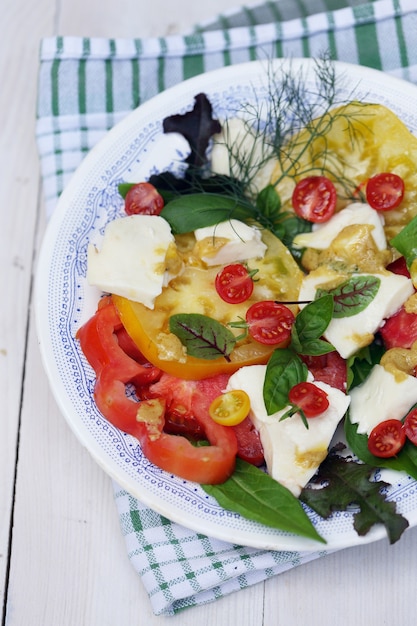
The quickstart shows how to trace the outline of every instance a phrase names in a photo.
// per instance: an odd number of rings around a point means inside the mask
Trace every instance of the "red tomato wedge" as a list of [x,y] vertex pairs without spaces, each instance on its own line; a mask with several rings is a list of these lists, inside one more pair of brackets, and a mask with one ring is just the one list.
[[322,355],[316,356],[302,355],[301,358],[306,364],[309,370],[313,375],[315,381],[320,381],[329,384],[330,386],[345,392],[347,388],[347,362],[335,351]]
[[337,196],[336,189],[332,181],[323,176],[312,176],[301,179],[296,185],[292,197],[292,203],[295,213],[300,217],[310,222],[316,223],[320,223],[328,221],[334,213],[336,208]]
[[84,354],[96,373],[96,380],[94,394],[98,409],[115,427],[137,438],[144,454],[149,460],[162,469],[185,479],[201,483],[214,484],[224,482],[234,471],[237,443],[236,436],[233,430],[215,423],[210,417],[208,411],[210,398],[199,391],[192,395],[191,404],[195,418],[202,428],[210,446],[196,447],[186,438],[164,432],[166,400],[161,397],[144,399],[139,402],[126,394],[126,385],[132,383],[139,388],[148,385],[160,376],[160,369],[142,364],[126,354],[118,343],[116,333],[122,323],[112,302],[99,308],[93,317],[79,329],[77,336]]
[[311,418],[323,413],[329,406],[329,402],[326,392],[313,383],[307,382],[301,382],[292,387],[288,395],[290,403],[302,410],[306,417]]
[[129,215],[135,214],[150,215],[159,215],[164,207],[164,200],[157,190],[152,184],[145,182],[141,182],[130,188],[125,197],[125,212]]
[[254,285],[252,277],[250,273],[246,267],[239,263],[225,266],[216,276],[215,283],[216,291],[223,300],[231,304],[236,304],[244,302],[252,295]]
[[394,348],[397,347],[410,349],[413,344],[417,339],[417,313],[408,313],[403,306],[400,310],[391,317],[385,321],[384,325],[380,328],[380,333],[384,342],[386,349]]
[[369,205],[376,210],[384,211],[391,210],[398,207],[403,200],[405,188],[403,179],[395,173],[383,172],[371,177],[368,181],[366,187],[366,198]]
[[375,426],[371,432],[368,439],[368,449],[374,456],[382,458],[389,458],[397,455],[404,446],[406,439],[406,434],[402,422],[395,419],[388,419]]

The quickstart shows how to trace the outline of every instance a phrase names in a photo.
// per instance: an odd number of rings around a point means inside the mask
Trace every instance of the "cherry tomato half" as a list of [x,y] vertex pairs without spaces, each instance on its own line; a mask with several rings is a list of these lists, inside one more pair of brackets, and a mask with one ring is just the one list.
[[390,210],[398,207],[402,200],[404,195],[404,182],[402,178],[396,174],[383,172],[370,178],[367,183],[366,190],[366,198],[368,203],[373,209],[383,211]]
[[407,415],[404,421],[404,430],[407,438],[415,445],[417,445],[417,408],[413,408]]
[[135,214],[150,215],[159,215],[164,207],[164,200],[157,190],[152,184],[145,182],[141,182],[130,188],[125,197],[125,212],[129,215]]
[[251,337],[260,343],[269,345],[280,344],[290,339],[292,326],[295,320],[295,316],[289,308],[282,304],[276,303],[275,301],[265,300],[256,302],[249,307],[246,313],[246,322],[248,326],[248,331]]
[[296,406],[303,411],[306,417],[315,417],[325,411],[329,406],[329,401],[326,392],[312,383],[308,382],[301,382],[292,387],[289,393],[289,399],[290,403]]
[[250,400],[248,394],[242,390],[232,390],[221,394],[210,403],[209,410],[210,416],[215,422],[224,426],[233,426],[240,423],[247,417],[250,410]]
[[215,287],[218,294],[225,302],[232,304],[237,304],[246,301],[251,295],[253,291],[254,285],[252,277],[250,273],[246,267],[239,263],[224,266],[224,268],[216,275],[215,283]]
[[292,196],[292,204],[295,211],[298,216],[310,222],[317,223],[327,222],[335,212],[337,197],[336,189],[333,183],[327,178],[323,176],[311,176],[302,179],[297,183]]
[[395,419],[387,419],[375,426],[371,432],[368,439],[368,448],[372,455],[382,458],[388,458],[397,455],[405,444],[406,438],[406,434],[402,422]]

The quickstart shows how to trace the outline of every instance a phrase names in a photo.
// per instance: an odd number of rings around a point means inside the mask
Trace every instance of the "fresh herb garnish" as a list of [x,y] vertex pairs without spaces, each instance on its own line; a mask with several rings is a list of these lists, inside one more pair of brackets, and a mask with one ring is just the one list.
[[[308,304],[297,315],[291,331],[291,342],[288,348],[275,350],[268,361],[265,377],[263,391],[264,401],[268,416],[289,406],[288,394],[291,388],[297,384],[307,380],[308,368],[298,355],[315,356],[324,354],[334,351],[334,346],[320,338],[331,321],[333,309],[333,299],[331,295],[326,295]],[[295,412],[291,407],[285,417],[289,417]],[[298,411],[307,427],[307,423],[302,413]]]
[[317,297],[321,297],[325,294],[329,294],[333,297],[334,305],[333,318],[342,318],[356,315],[368,307],[368,306],[377,295],[381,282],[379,277],[371,275],[361,276],[353,276],[336,287],[330,290],[320,289],[317,290]]
[[408,269],[410,269],[417,256],[417,215],[393,238],[390,240],[390,244],[398,250],[405,258]]
[[172,315],[169,320],[169,328],[170,332],[176,335],[187,349],[187,354],[197,358],[210,360],[218,358],[223,356],[227,361],[230,361],[230,355],[235,345],[236,341],[234,334],[222,324],[216,320],[205,315],[194,313]]
[[161,217],[165,218],[169,223],[173,232],[179,234],[190,232],[202,227],[214,225],[233,218],[245,221],[255,217],[250,205],[241,203],[233,197],[218,194],[208,193],[196,193],[176,197],[165,205],[161,213]]
[[[293,252],[296,259],[300,259],[302,251],[292,248],[292,241],[297,234],[311,230],[311,224],[295,215],[288,205],[288,196],[285,205],[281,200],[281,185],[285,189],[291,188],[291,182],[313,173],[327,175],[338,181],[340,190],[349,198],[354,196],[356,184],[344,178],[341,157],[328,150],[326,134],[343,119],[345,130],[351,137],[353,148],[355,141],[355,130],[352,123],[356,109],[341,107],[333,112],[339,97],[336,82],[336,71],[330,59],[323,57],[315,62],[316,86],[308,90],[304,75],[296,75],[291,69],[275,74],[269,71],[268,98],[260,107],[258,97],[253,103],[243,103],[240,113],[247,136],[240,137],[239,142],[227,141],[227,132],[221,142],[225,144],[231,160],[236,166],[229,176],[212,173],[207,165],[207,150],[213,136],[219,132],[218,121],[213,119],[211,106],[205,94],[198,94],[194,109],[183,115],[171,116],[164,121],[165,132],[179,132],[190,142],[191,154],[186,160],[187,168],[178,179],[172,172],[165,172],[151,177],[149,181],[158,189],[167,204],[162,215],[172,224],[182,223],[181,232],[186,228],[188,213],[192,211],[194,221],[198,210],[197,194],[217,193],[241,209],[233,216],[248,222],[256,222],[276,235]],[[262,190],[257,190],[256,183],[260,170],[272,162],[278,164],[276,178]],[[228,212],[217,213],[218,206],[214,206],[212,217],[203,202],[198,226],[211,225]],[[170,207],[170,203],[180,194],[196,196],[189,204],[178,203]],[[251,145],[260,147],[248,155],[247,148],[239,150],[240,146],[247,146],[247,138]],[[363,115],[363,104],[356,102],[358,114]],[[322,145],[320,150],[312,150],[320,141]]]
[[326,520],[334,511],[346,511],[354,505],[359,509],[353,514],[354,527],[359,536],[365,536],[375,524],[382,523],[385,527],[391,544],[396,543],[410,523],[403,516],[396,512],[395,502],[388,501],[381,491],[390,485],[383,481],[374,482],[370,480],[375,470],[375,466],[362,463],[357,463],[352,460],[330,453],[320,466],[314,482],[326,484],[319,489],[311,484],[303,489],[300,496],[301,500]]
[[163,121],[163,127],[164,133],[168,133],[173,132],[182,134],[189,144],[191,149],[191,153],[185,160],[185,162],[196,167],[200,167],[204,165],[207,157],[206,153],[210,139],[215,133],[220,133],[221,129],[220,122],[212,118],[212,106],[205,93],[199,93],[195,98],[194,108],[184,114],[178,114],[167,117]]
[[366,380],[374,365],[379,364],[385,349],[381,341],[377,337],[370,345],[363,348],[347,360],[347,390],[352,389]]
[[236,512],[247,518],[277,529],[293,533],[324,543],[327,543],[317,532],[308,516],[304,510],[300,502],[291,492],[260,469],[242,460],[237,457],[235,471],[227,481],[219,485],[202,485],[203,490],[208,494],[216,499],[221,506],[228,510]]
[[315,356],[324,354],[336,350],[330,343],[321,339],[333,316],[334,306],[333,298],[330,294],[326,294],[313,301],[303,308],[297,315],[292,330],[292,337],[290,347],[300,354],[311,356]]
[[287,349],[277,349],[272,354],[268,362],[264,381],[263,392],[265,406],[268,416],[282,410],[288,406],[288,394],[291,388],[299,383],[307,380],[308,369],[299,356],[293,350]]

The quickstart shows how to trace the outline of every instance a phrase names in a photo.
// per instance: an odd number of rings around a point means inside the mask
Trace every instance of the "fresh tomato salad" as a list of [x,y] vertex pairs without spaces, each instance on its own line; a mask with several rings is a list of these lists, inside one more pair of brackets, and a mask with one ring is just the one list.
[[[165,471],[204,485],[222,484],[234,474],[237,458],[262,469],[298,498],[327,456],[337,428],[345,423],[347,443],[356,456],[375,467],[403,458],[404,450],[417,445],[417,140],[395,114],[383,106],[353,102],[330,110],[303,129],[299,129],[278,151],[265,150],[265,137],[256,136],[240,118],[219,122],[210,135],[209,166],[194,187],[169,186],[159,177],[121,185],[125,213],[108,224],[99,247],[89,244],[87,281],[104,291],[95,313],[76,333],[84,354],[96,373],[95,398],[99,410],[114,426],[137,438],[145,457]],[[257,173],[246,187],[241,184],[249,168]],[[214,189],[207,183],[221,181]]]

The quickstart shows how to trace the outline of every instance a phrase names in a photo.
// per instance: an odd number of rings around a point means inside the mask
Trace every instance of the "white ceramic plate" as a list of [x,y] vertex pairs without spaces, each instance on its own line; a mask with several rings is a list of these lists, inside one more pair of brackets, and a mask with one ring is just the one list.
[[[147,505],[171,520],[211,536],[238,544],[267,549],[304,551],[322,549],[324,545],[245,520],[236,514],[225,511],[196,484],[172,476],[152,465],[144,457],[136,440],[112,427],[99,413],[93,400],[94,374],[80,351],[75,334],[80,325],[94,312],[99,294],[86,283],[86,248],[90,241],[99,245],[105,223],[122,214],[123,204],[117,192],[118,183],[143,180],[156,170],[162,170],[183,158],[186,144],[174,135],[162,135],[162,118],[192,108],[195,95],[204,91],[212,102],[215,116],[221,117],[240,109],[242,101],[268,97],[265,64],[254,62],[220,70],[196,77],[166,91],[135,110],[113,129],[85,159],[63,194],[47,230],[38,265],[36,304],[38,333],[43,359],[52,390],[63,414],[78,438],[107,473],[129,492]],[[336,70],[341,79],[343,97],[350,100],[354,91],[355,98],[388,105],[413,131],[417,133],[417,87],[370,69],[336,63]],[[334,549],[372,541],[386,536],[383,526],[374,527],[366,537],[360,539],[352,527],[352,513],[335,513],[327,522],[314,514],[312,519],[318,531],[327,541],[327,549]],[[411,526],[417,523],[417,483],[409,477],[396,473],[390,495],[401,513],[407,517]],[[276,68],[284,64],[286,71],[303,72],[307,83],[315,81],[312,63],[307,60],[277,61]]]

